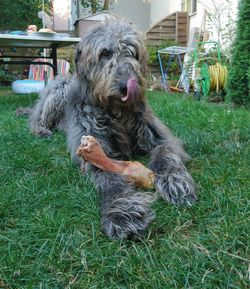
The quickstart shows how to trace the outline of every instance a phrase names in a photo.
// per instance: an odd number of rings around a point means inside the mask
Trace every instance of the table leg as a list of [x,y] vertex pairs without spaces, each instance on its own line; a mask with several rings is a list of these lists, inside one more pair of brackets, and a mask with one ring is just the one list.
[[162,83],[165,90],[167,90],[167,81],[164,71],[162,62],[161,57],[159,52],[156,54],[158,54],[158,58],[160,66],[161,73],[162,79]]
[[57,48],[56,46],[52,46],[52,51],[51,55],[53,62],[53,67],[54,65],[53,69],[54,71],[54,75],[55,77],[58,73],[57,72]]

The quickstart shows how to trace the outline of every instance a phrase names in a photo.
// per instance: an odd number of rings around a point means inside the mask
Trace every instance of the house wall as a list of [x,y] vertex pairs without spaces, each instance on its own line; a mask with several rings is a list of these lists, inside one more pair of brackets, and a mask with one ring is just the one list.
[[[229,2],[226,0],[201,0],[197,2],[197,13],[189,15],[189,32],[193,27],[197,27],[201,30],[205,29],[209,32],[209,36],[210,40],[218,41],[222,41],[223,45],[230,45],[231,42],[229,38],[228,44],[223,43],[222,39],[218,39],[217,29],[209,27],[208,17],[205,15],[206,11],[212,11],[212,14],[218,13],[221,18],[221,28],[224,32],[229,30],[228,29],[227,25],[230,25],[228,21],[229,21],[228,14],[230,11],[231,22],[232,20],[232,26],[234,21],[236,21],[237,15],[237,7],[239,0],[232,0]],[[216,11],[215,5],[217,5],[221,10]],[[204,26],[204,21],[206,22]]]
[[[150,24],[151,25],[155,24],[157,22],[168,15],[172,13],[177,11],[181,11],[181,0],[172,1],[166,0],[151,0]],[[197,13],[193,14],[194,15],[189,15],[190,24],[190,29],[193,27],[198,27],[200,28],[202,21],[204,13],[204,6],[198,0],[197,5]]]
[[198,1],[197,4],[197,9],[196,13],[192,14],[189,15],[189,31],[196,27],[200,29],[201,30],[203,29],[202,25],[204,21],[205,12],[205,8],[203,4]]
[[110,12],[111,12],[117,15],[125,18],[137,26],[140,30],[144,32],[148,30],[150,23],[150,5],[146,0],[145,2],[141,0],[119,0],[113,4],[110,10]]
[[163,18],[176,11],[181,11],[181,1],[179,0],[172,1],[166,0],[151,0],[150,20],[150,26],[161,20]]
[[[155,24],[163,18],[177,11],[181,11],[181,0],[172,1],[166,0],[151,0],[150,24],[151,25]],[[189,15],[189,31],[190,31],[195,27],[201,28],[202,23],[204,15],[204,5],[199,2],[201,1],[197,1],[197,12]]]
[[[138,28],[144,32],[146,32],[149,28],[151,26],[159,21],[163,18],[176,11],[181,11],[181,0],[117,0],[112,4],[109,11],[120,16],[126,18],[131,22],[135,24]],[[189,15],[189,32],[194,27],[201,28],[204,15],[204,4],[208,5],[211,0],[197,0],[197,11],[195,14]],[[55,0],[62,4],[66,1],[69,1],[71,9],[70,22],[71,29],[74,29],[74,23],[77,18],[88,15],[90,11],[82,8],[80,4],[80,0]],[[236,7],[239,0],[231,0],[232,6],[232,10],[236,12]],[[227,0],[221,0],[222,2]]]

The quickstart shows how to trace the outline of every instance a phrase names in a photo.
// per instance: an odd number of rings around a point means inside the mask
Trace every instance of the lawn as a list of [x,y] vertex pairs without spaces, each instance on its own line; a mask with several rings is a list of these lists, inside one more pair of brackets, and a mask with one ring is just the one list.
[[98,197],[88,177],[82,177],[77,169],[71,162],[66,146],[64,136],[57,131],[52,139],[42,139],[32,136],[27,127],[26,118],[15,116],[15,108],[34,104],[37,95],[15,95],[7,88],[0,88],[0,260],[0,288],[46,288],[109,289],[216,288],[249,288],[250,276],[250,247],[249,243],[250,213],[249,207],[250,187],[249,161],[250,153],[250,113],[243,109],[234,109],[228,105],[217,105],[199,102],[177,95],[169,95],[158,92],[149,92],[149,100],[155,112],[183,141],[187,150],[193,159],[188,166],[198,186],[199,201],[192,208],[176,207],[158,199],[155,203],[156,218],[142,241],[111,241],[100,231]]

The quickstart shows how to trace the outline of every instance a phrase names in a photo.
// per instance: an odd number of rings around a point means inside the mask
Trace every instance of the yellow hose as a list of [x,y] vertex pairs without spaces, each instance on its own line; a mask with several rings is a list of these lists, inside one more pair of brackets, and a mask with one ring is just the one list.
[[212,91],[216,90],[216,92],[219,92],[220,89],[224,89],[226,84],[227,78],[227,70],[226,66],[223,66],[217,62],[215,65],[213,65],[209,66],[210,82],[210,90]]

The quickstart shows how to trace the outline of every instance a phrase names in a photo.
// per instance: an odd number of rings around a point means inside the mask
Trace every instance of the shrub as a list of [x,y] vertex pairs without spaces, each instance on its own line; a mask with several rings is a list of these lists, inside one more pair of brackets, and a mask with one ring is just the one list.
[[[42,28],[42,20],[37,16],[38,11],[42,10],[42,0],[11,0],[13,1],[7,0],[0,0],[0,29],[5,30],[14,29],[25,30],[29,24],[34,24],[38,26],[38,28]],[[52,0],[45,0],[45,10],[48,14],[50,12],[52,4]]]
[[[160,71],[158,56],[157,51],[164,48],[178,45],[175,41],[162,41],[160,45],[156,46],[152,45],[147,45],[148,61],[149,68],[151,66],[157,65],[159,68],[159,73]],[[171,75],[171,78],[174,77],[172,76],[178,73],[178,71],[177,58],[174,58],[170,65],[168,70],[168,74]],[[169,54],[161,54],[161,59],[164,67],[166,66],[169,60]]]
[[3,69],[0,69],[0,85],[10,85],[15,78],[13,74],[9,73]]
[[[148,63],[149,65],[158,63],[158,60],[157,51],[164,48],[172,46],[177,45],[177,43],[173,41],[162,41],[160,45],[159,46],[151,45],[147,45],[147,49],[149,60],[148,58]],[[168,55],[165,56],[166,60],[168,59]]]
[[227,97],[233,101],[237,105],[249,105],[250,103],[249,84],[250,80],[249,76],[250,76],[249,70],[250,64],[249,52],[250,46],[250,29],[249,20],[250,8],[250,4],[249,0],[241,0],[239,4],[238,11],[237,31],[235,40],[232,49],[232,53],[231,62],[229,68],[228,91]]

